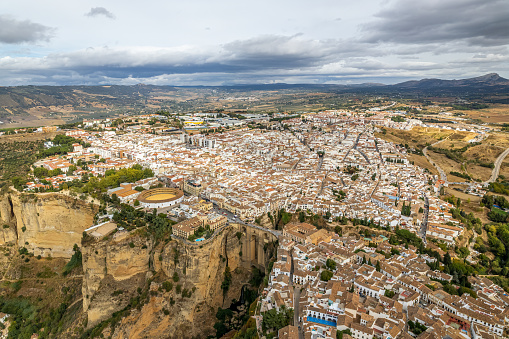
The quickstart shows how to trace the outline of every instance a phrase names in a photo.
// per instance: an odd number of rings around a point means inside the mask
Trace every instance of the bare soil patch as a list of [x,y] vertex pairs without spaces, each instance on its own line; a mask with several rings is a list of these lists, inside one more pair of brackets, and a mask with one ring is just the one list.
[[458,163],[448,158],[444,155],[429,151],[428,150],[428,154],[433,161],[446,173],[449,181],[458,182],[463,182],[468,181],[464,179],[450,174],[450,172],[463,172],[461,169],[461,164]]
[[60,134],[64,134],[63,130],[58,132],[44,133],[27,133],[10,135],[6,135],[0,136],[0,143],[11,142],[37,141],[41,140],[52,139],[57,135]]
[[452,112],[457,112],[465,114],[466,117],[473,119],[479,119],[484,122],[491,123],[503,123],[509,121],[509,105],[503,104],[496,104],[489,108],[478,110],[456,111]]
[[470,163],[469,163],[465,165],[467,172],[470,176],[474,178],[478,178],[484,181],[488,180],[491,176],[492,170],[491,168],[481,166]]
[[439,173],[438,172],[434,166],[426,159],[426,157],[414,154],[409,154],[407,157],[409,161],[413,161],[415,165],[424,168],[428,169],[432,174],[436,175]]

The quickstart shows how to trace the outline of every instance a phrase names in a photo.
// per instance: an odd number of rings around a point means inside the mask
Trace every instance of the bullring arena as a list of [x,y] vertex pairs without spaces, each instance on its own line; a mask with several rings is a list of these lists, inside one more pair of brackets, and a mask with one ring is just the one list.
[[144,208],[163,208],[172,206],[180,204],[183,199],[184,193],[180,190],[176,188],[156,188],[141,192],[138,196],[137,199]]

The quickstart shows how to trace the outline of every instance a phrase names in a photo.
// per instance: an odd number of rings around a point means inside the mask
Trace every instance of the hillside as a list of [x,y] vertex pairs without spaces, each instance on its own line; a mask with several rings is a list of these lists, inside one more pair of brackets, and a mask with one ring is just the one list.
[[123,86],[34,86],[0,87],[0,128],[57,125],[89,118],[104,118],[126,113],[133,114],[156,111],[160,109],[183,112],[214,110],[218,109],[260,112],[291,111],[290,112],[352,107],[359,103],[351,99],[351,95],[396,94],[401,97],[430,96],[452,96],[471,97],[481,101],[504,103],[509,99],[504,95],[509,94],[509,81],[494,73],[474,78],[457,80],[428,79],[408,81],[393,85],[385,85],[370,83],[353,85],[273,84],[227,86],[217,87],[182,87],[143,85]]

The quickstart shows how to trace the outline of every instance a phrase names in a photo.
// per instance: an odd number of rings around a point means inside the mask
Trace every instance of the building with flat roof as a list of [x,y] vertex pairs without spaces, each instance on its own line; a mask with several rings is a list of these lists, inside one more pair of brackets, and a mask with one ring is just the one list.
[[203,187],[200,181],[199,181],[191,179],[184,181],[184,191],[195,196],[199,196],[202,191],[203,191]]
[[194,217],[194,218],[180,222],[172,227],[173,233],[175,235],[184,238],[189,238],[189,236],[193,235],[198,228],[204,226],[204,221],[202,218]]

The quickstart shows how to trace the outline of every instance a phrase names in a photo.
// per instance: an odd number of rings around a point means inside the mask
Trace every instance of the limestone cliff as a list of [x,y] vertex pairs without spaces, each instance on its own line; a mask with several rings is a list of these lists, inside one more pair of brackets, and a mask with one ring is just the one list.
[[[154,269],[161,272],[167,277],[172,277],[176,271],[180,280],[173,285],[181,284],[182,288],[192,292],[190,297],[185,297],[177,293],[175,286],[169,293],[164,290],[159,293],[151,295],[149,301],[141,310],[133,312],[123,320],[114,333],[112,338],[189,338],[196,337],[200,338],[216,334],[213,325],[216,321],[215,316],[218,307],[226,308],[230,306],[232,300],[240,297],[242,286],[248,283],[251,276],[250,264],[244,261],[240,255],[242,244],[236,235],[237,227],[229,226],[208,243],[201,245],[192,245],[174,240],[157,250],[154,256]],[[224,279],[224,274],[227,264],[232,274],[232,281],[230,287],[224,296],[221,286]],[[152,282],[151,290],[159,290],[159,283]]]
[[[84,281],[83,285],[84,309],[88,314],[88,326],[90,327],[109,317],[113,312],[123,309],[141,289],[143,284],[142,279],[150,278],[146,283],[150,284],[145,305],[130,309],[130,314],[121,320],[110,335],[114,338],[181,338],[204,337],[215,333],[213,326],[218,307],[228,308],[233,300],[240,297],[242,286],[248,283],[251,277],[251,264],[242,257],[242,240],[238,236],[238,226],[227,226],[216,237],[202,244],[192,244],[175,239],[161,243],[153,247],[142,232],[134,232],[117,241],[112,240],[99,244],[83,246]],[[224,273],[227,265],[231,271],[232,279],[229,289],[224,295],[221,285],[224,279]],[[174,284],[170,290],[164,282]],[[172,280],[176,272],[179,281]]]
[[109,318],[111,314],[125,307],[133,295],[145,284],[149,270],[149,262],[152,245],[148,239],[135,231],[131,234],[115,235],[112,240],[104,240],[86,245],[82,247],[84,276],[82,289],[83,301],[83,310],[88,314],[88,325],[92,326],[105,319]]
[[[74,314],[76,330],[80,330],[82,320],[88,319],[86,327],[90,330],[103,321],[110,319],[107,327],[99,327],[105,336],[115,338],[200,338],[215,334],[214,323],[218,307],[228,308],[234,299],[240,299],[242,287],[249,283],[252,273],[251,265],[262,268],[270,256],[267,244],[276,240],[270,233],[236,224],[224,227],[214,238],[196,244],[169,237],[157,241],[143,228],[130,232],[119,232],[100,240],[87,239],[82,245],[82,232],[92,224],[96,207],[65,195],[56,193],[27,194],[10,191],[0,196],[0,244],[13,243],[37,255],[70,258],[74,243],[81,246],[83,270],[82,296],[83,312]],[[231,271],[231,283],[225,294],[222,288],[226,267]]]
[[10,191],[0,196],[0,245],[9,242],[14,242],[21,247],[25,247],[36,255],[71,258],[73,245],[81,243],[82,234],[85,229],[92,225],[95,212],[94,208],[79,200],[62,194],[55,193],[29,194]]

